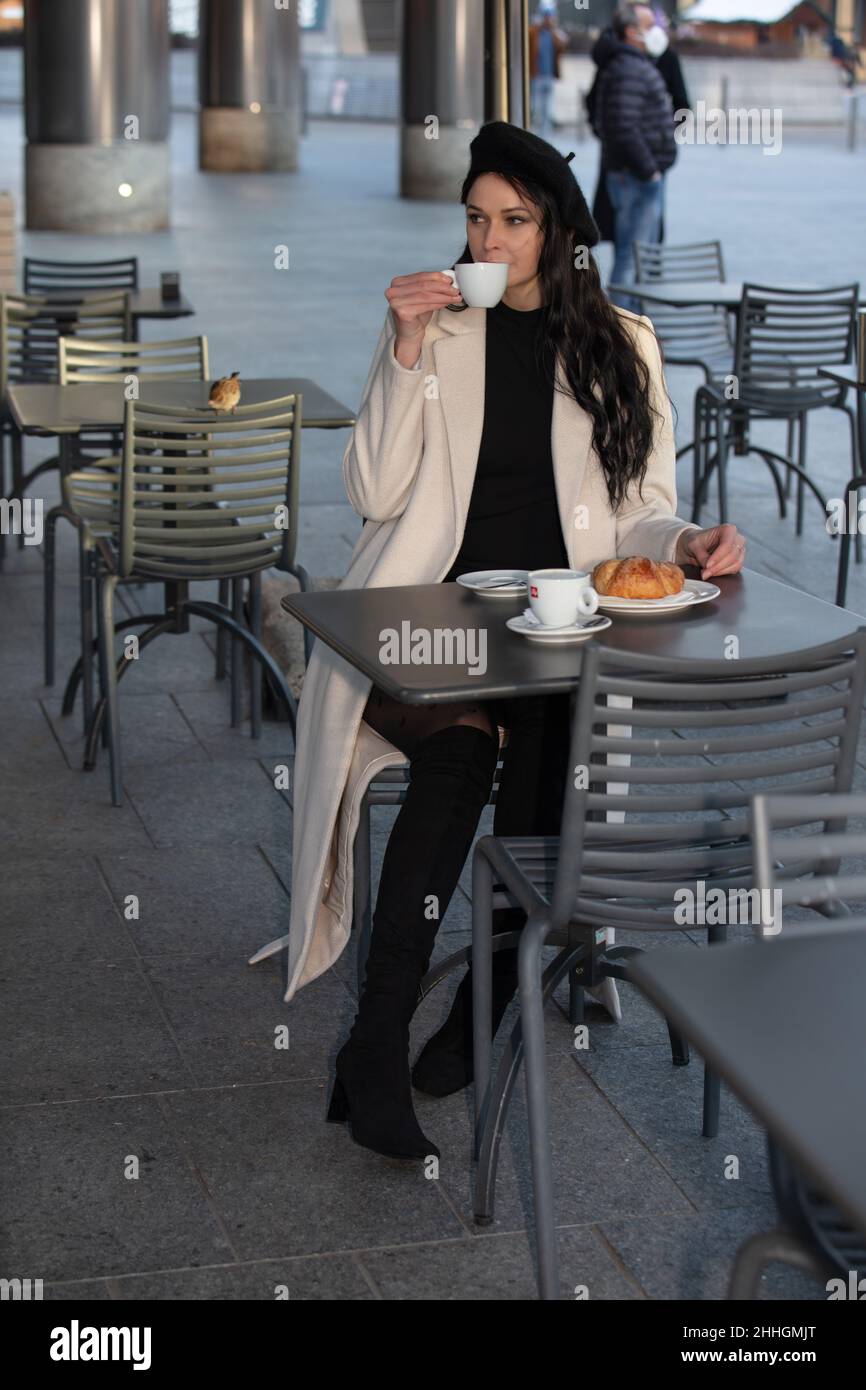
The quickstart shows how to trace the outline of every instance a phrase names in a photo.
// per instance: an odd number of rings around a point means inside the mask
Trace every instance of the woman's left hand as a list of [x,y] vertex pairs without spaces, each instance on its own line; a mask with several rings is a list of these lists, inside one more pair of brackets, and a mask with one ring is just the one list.
[[701,579],[707,580],[720,575],[737,573],[743,568],[747,543],[734,524],[727,523],[696,532],[685,532],[680,537],[677,550],[677,561],[682,564],[695,564],[701,569]]

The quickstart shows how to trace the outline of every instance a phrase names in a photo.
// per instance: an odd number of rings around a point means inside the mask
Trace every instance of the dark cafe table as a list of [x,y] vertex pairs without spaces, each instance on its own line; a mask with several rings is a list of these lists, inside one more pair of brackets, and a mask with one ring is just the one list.
[[[460,701],[470,693],[478,699],[574,690],[579,680],[582,644],[544,647],[506,629],[504,620],[524,610],[527,600],[483,597],[452,583],[286,595],[282,607],[390,695],[411,704]],[[705,661],[724,660],[726,638],[738,636],[740,659],[786,655],[819,640],[828,642],[852,634],[865,622],[860,616],[747,569],[740,575],[719,578],[720,598],[672,617],[630,618],[616,613],[612,626],[592,640],[623,651]],[[485,628],[487,671],[477,675],[455,665],[383,665],[379,659],[382,629],[400,627],[407,619],[418,628]]]
[[[142,318],[165,320],[194,315],[195,310],[191,302],[182,294],[176,299],[163,299],[160,288],[156,287],[147,287],[136,290],[116,291],[128,295],[129,310],[133,326],[133,336],[137,339],[139,322]],[[53,306],[68,300],[70,306],[80,304],[93,297],[95,292],[81,293],[72,291],[54,290],[49,297]],[[109,289],[97,293],[101,295],[115,293]]]
[[[6,397],[15,423],[22,432],[57,435],[74,435],[84,428],[105,427],[122,427],[124,415],[124,388],[121,382],[60,385],[51,383],[17,384],[7,387]],[[242,379],[242,404],[252,404],[299,392],[303,395],[303,428],[339,428],[352,426],[355,421],[354,413],[308,378]],[[149,386],[144,378],[143,397],[151,396],[163,404],[205,407],[211,382],[185,381],[158,381]]]
[[[714,306],[734,310],[738,309],[741,301],[744,282],[728,281],[668,281],[650,280],[627,284],[610,283],[609,290],[631,295],[644,301],[674,307]],[[821,288],[817,285],[801,283],[795,284],[781,283],[772,285],[774,289],[785,290]]]
[[[863,1059],[866,1054],[866,1012],[863,1007],[863,981],[866,976],[866,930],[838,931],[816,919],[815,935],[783,936],[772,942],[721,945],[697,952],[660,948],[628,963],[628,975],[721,1076],[801,1170],[862,1235],[866,1235],[866,1114]],[[821,995],[829,1006],[816,1009],[816,982],[820,980]]]

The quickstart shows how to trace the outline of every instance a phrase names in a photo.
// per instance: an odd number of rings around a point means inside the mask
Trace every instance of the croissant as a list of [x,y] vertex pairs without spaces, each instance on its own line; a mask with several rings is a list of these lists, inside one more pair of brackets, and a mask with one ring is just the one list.
[[600,595],[639,599],[656,599],[680,592],[685,582],[684,572],[678,565],[667,562],[656,562],[644,557],[630,557],[623,559],[606,560],[595,567],[592,577],[593,586]]

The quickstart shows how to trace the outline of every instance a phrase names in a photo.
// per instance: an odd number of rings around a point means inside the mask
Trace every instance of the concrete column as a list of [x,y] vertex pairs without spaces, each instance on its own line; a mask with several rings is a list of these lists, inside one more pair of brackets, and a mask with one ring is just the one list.
[[296,0],[200,0],[200,167],[224,173],[298,169],[301,114],[298,11]]
[[469,145],[483,122],[500,118],[523,126],[528,84],[525,79],[524,39],[527,23],[527,0],[404,0],[402,37],[400,163],[400,193],[404,197],[455,202],[468,165]]
[[88,233],[153,231],[168,228],[170,201],[168,0],[29,0],[25,8],[25,117],[27,144],[25,151],[26,227],[35,230],[64,230]]

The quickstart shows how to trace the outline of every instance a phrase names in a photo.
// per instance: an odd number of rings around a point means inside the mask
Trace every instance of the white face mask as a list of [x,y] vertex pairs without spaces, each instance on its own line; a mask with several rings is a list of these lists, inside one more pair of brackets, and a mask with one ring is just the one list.
[[665,52],[669,45],[667,33],[661,26],[656,24],[645,30],[643,34],[646,53],[653,58],[658,58]]

